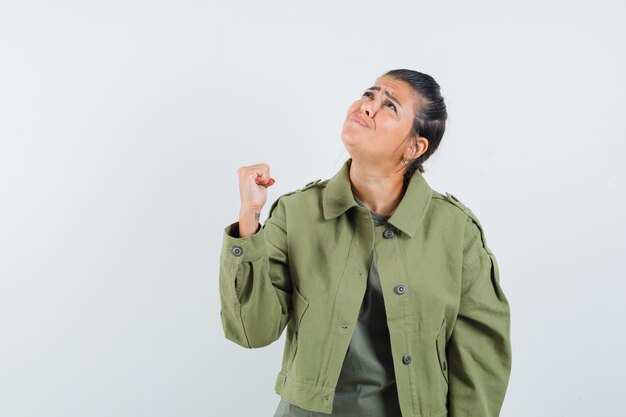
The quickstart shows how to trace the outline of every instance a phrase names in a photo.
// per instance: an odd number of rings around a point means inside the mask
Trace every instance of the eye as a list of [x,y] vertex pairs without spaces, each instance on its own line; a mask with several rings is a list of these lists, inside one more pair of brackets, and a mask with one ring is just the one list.
[[[393,103],[389,101],[387,104],[388,104],[390,108],[392,108],[395,113],[397,113],[397,107]],[[362,95],[371,98],[373,98],[374,97],[372,93],[368,91],[367,91]]]

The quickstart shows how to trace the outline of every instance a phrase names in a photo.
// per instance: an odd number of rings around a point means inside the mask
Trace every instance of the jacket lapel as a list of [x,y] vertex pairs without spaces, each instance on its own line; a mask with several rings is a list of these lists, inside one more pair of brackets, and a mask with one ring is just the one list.
[[[421,172],[415,171],[411,178],[404,196],[388,222],[411,237],[413,237],[424,218],[432,197],[432,190]],[[349,174],[351,158],[344,162],[340,170],[328,181],[323,198],[324,219],[328,220],[339,216],[357,204],[353,197]]]

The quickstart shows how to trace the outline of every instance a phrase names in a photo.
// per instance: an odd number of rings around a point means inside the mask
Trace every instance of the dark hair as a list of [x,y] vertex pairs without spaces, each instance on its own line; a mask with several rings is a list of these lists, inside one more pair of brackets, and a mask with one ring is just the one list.
[[441,96],[439,84],[429,75],[419,72],[407,69],[395,69],[387,72],[381,76],[389,76],[404,81],[410,85],[418,97],[418,103],[415,110],[415,115],[413,127],[413,134],[426,138],[428,141],[428,148],[424,153],[410,163],[404,175],[404,181],[406,185],[415,171],[424,172],[423,163],[435,152],[439,145],[444,133],[447,116],[447,112],[443,97]]

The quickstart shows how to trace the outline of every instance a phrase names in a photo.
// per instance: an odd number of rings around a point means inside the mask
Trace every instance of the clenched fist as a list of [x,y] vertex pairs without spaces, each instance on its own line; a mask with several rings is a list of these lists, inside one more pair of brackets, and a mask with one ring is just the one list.
[[267,199],[267,188],[276,182],[270,175],[270,168],[268,164],[261,163],[253,165],[240,167],[238,172],[241,207],[240,205],[239,228],[239,237],[245,237],[254,234],[258,228],[261,210],[266,203]]

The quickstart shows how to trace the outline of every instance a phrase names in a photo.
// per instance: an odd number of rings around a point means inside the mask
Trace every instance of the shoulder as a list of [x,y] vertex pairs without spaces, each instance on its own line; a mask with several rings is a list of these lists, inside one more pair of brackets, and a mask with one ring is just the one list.
[[316,179],[307,183],[303,186],[292,191],[286,193],[279,196],[277,200],[281,200],[279,199],[294,201],[292,200],[307,199],[313,198],[320,193],[317,193],[321,190],[325,188],[329,180]]
[[487,245],[485,231],[477,215],[465,204],[458,198],[450,192],[441,193],[433,190],[432,196],[433,202],[439,206],[438,209],[448,210],[451,215],[460,217],[465,225],[465,235],[466,245],[473,241],[477,244],[475,245],[483,248],[487,253],[492,253]]
[[476,217],[469,207],[462,203],[459,198],[448,192],[442,193],[432,189],[432,194],[433,202],[439,205],[452,212],[465,218],[474,218]]
[[324,180],[320,179],[316,179],[307,183],[304,187],[301,188],[296,190],[295,192],[303,192],[312,189],[321,189],[325,188],[329,180],[329,179]]
[[329,180],[316,179],[307,183],[302,187],[283,194],[276,198],[270,208],[270,211],[267,217],[271,217],[273,213],[279,205],[283,205],[287,204],[292,205],[299,205],[301,204],[305,206],[311,207],[310,203],[314,200],[319,199],[321,195],[320,191],[325,188]]

